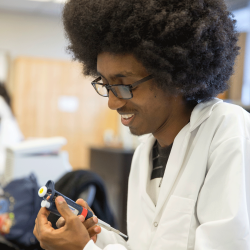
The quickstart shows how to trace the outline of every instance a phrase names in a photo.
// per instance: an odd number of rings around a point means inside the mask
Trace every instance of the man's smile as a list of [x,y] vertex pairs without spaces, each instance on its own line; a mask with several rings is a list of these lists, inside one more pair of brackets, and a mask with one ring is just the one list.
[[129,126],[129,125],[133,120],[135,116],[135,114],[124,114],[122,115],[121,116],[121,121],[124,126]]

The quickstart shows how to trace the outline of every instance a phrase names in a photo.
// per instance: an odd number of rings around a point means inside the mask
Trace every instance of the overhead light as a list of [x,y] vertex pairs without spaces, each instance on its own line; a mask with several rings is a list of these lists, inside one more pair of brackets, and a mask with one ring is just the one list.
[[62,3],[66,3],[67,0],[28,0],[31,1],[44,2],[49,2]]
[[67,0],[53,0],[53,2],[62,3],[66,3]]
[[51,0],[28,0],[31,1],[44,2],[51,2]]

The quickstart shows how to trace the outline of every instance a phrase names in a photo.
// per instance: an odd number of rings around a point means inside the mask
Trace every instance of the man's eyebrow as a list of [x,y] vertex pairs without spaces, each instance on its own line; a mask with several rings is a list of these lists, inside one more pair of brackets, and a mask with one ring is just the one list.
[[[115,78],[120,78],[125,77],[134,76],[135,74],[131,72],[124,71],[119,73],[109,76],[113,81]],[[107,80],[100,72],[96,72],[101,76],[106,80]]]
[[98,74],[103,78],[106,80],[107,80],[101,73],[97,71],[97,75]]
[[123,77],[134,76],[134,73],[125,71],[114,75],[114,77]]

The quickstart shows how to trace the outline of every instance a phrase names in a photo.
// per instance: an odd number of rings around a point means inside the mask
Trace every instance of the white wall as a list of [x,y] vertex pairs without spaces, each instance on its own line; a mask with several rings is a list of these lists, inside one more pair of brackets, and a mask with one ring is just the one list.
[[7,12],[0,11],[0,50],[5,50],[9,51],[12,59],[18,56],[29,56],[58,59],[70,59],[70,55],[66,53],[65,49],[67,45],[67,42],[65,38],[61,19],[60,17],[52,16],[44,16],[35,14]]
[[[64,34],[62,22],[60,16],[55,16],[18,12],[7,12],[0,9],[0,51],[9,51],[12,60],[18,56],[27,56],[47,58],[58,59],[71,59],[71,57],[65,50],[67,45],[67,41]],[[239,31],[248,33],[246,48],[246,55],[245,69],[246,67],[244,78],[242,102],[246,105],[250,105],[250,71],[248,70],[250,67],[250,6],[242,10],[235,11],[234,14],[238,22],[237,26]]]

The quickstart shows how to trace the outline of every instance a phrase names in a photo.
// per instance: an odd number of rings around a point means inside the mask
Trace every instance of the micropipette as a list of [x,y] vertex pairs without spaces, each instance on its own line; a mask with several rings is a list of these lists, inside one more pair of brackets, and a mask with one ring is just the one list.
[[[76,215],[82,215],[84,216],[86,220],[94,216],[95,216],[91,211],[79,205],[69,198],[55,190],[54,183],[53,181],[49,180],[46,184],[46,185],[40,188],[38,192],[38,195],[43,198],[43,201],[41,202],[41,206],[46,208],[53,213],[59,216],[61,216],[56,207],[55,202],[56,197],[61,196],[64,198],[68,205],[71,211]],[[129,238],[124,234],[119,231],[120,230],[115,229],[108,224],[103,221],[99,219],[97,224],[102,227],[109,231],[111,231],[125,238]]]

